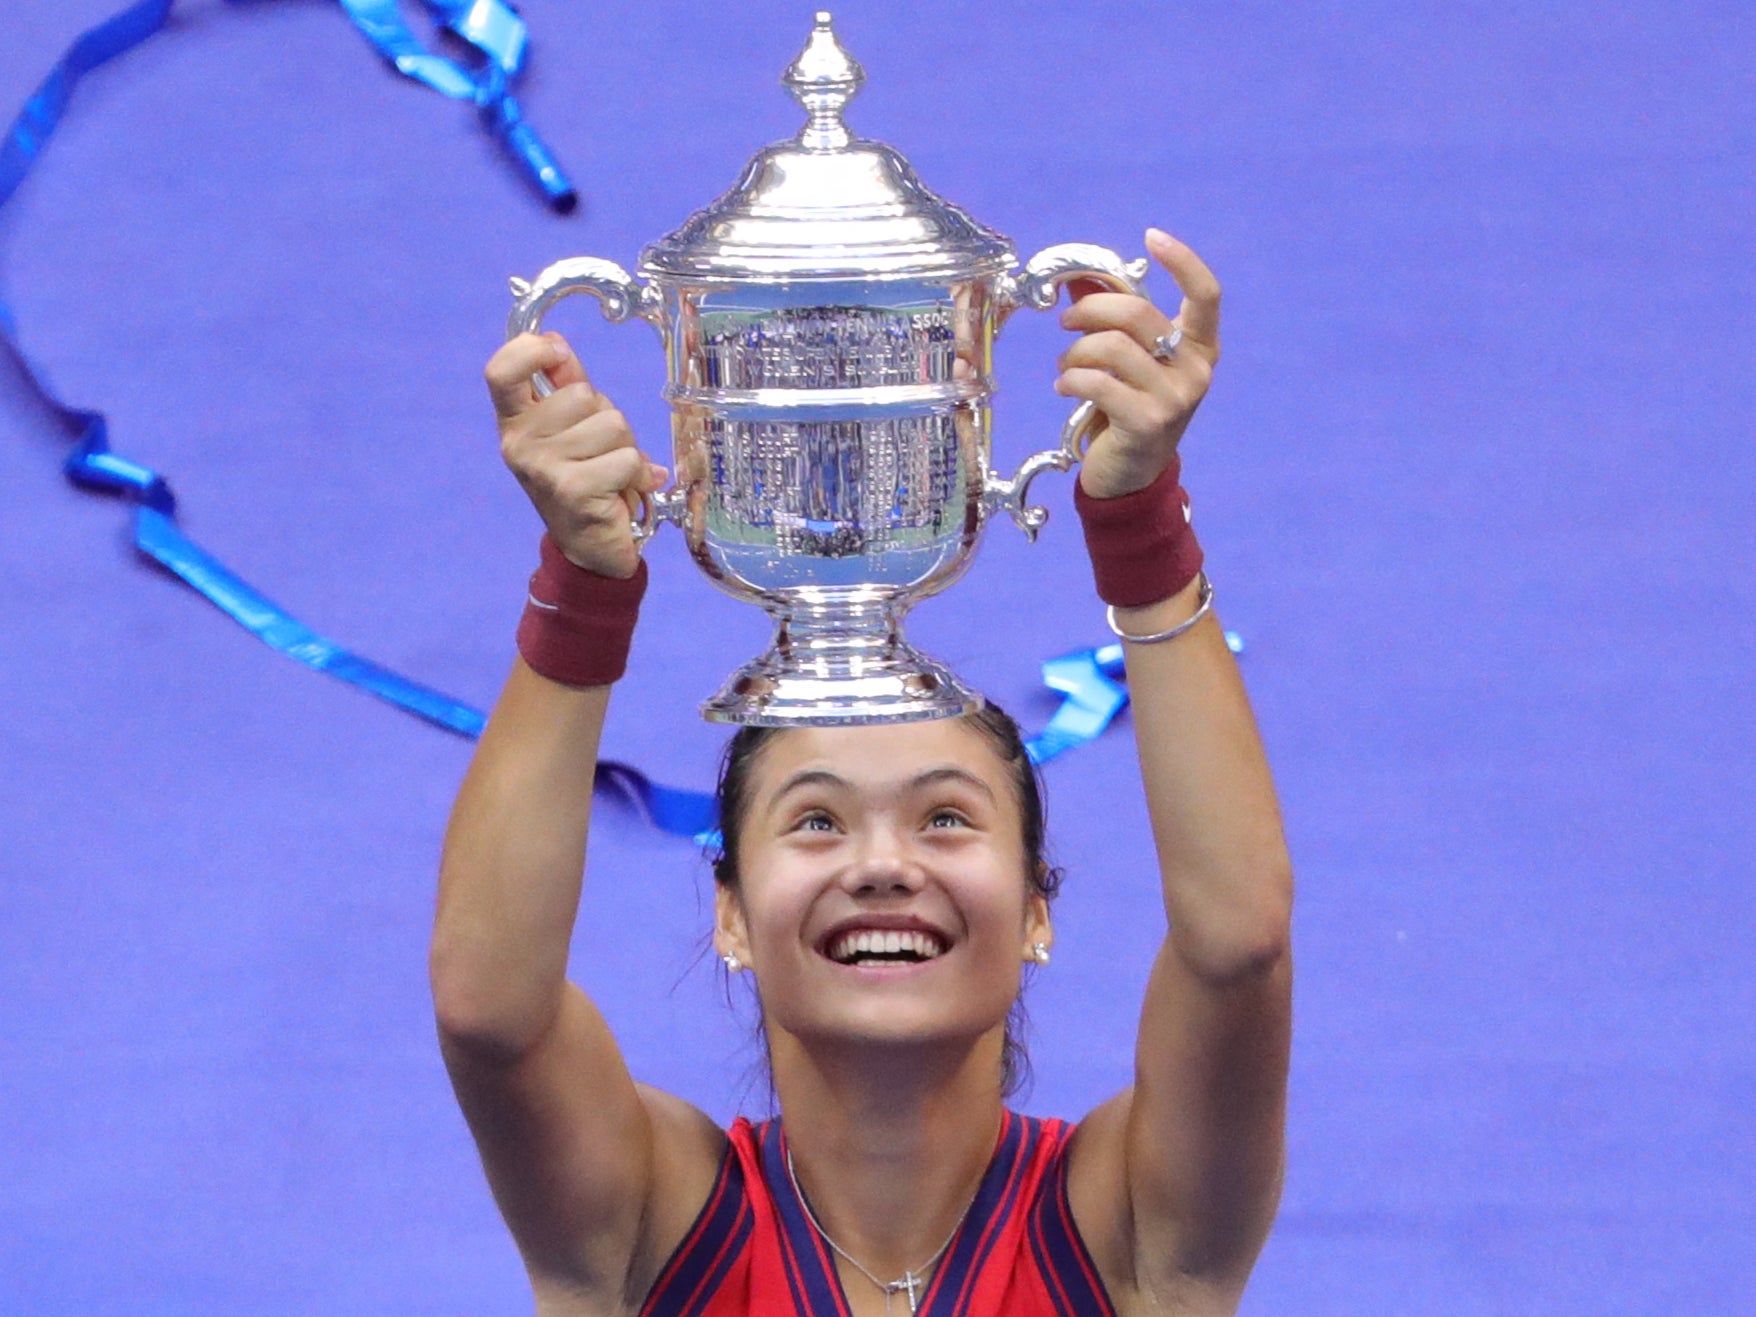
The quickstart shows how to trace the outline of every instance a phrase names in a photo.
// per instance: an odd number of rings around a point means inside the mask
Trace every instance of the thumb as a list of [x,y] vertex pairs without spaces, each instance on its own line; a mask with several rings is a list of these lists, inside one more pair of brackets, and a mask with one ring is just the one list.
[[552,383],[557,389],[578,383],[590,384],[590,380],[581,362],[564,337],[559,332],[547,331],[541,336],[550,347],[550,363],[543,367]]

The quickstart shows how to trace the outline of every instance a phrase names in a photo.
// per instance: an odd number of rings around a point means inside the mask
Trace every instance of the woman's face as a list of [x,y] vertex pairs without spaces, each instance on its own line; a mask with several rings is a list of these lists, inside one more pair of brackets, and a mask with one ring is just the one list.
[[757,973],[770,1038],[789,1035],[804,1043],[969,1042],[1002,1029],[1034,943],[1051,941],[1046,904],[1028,885],[1019,809],[1010,771],[985,735],[956,719],[916,723],[790,731],[767,742],[756,763],[741,829],[739,887],[718,890],[716,950],[734,954]]

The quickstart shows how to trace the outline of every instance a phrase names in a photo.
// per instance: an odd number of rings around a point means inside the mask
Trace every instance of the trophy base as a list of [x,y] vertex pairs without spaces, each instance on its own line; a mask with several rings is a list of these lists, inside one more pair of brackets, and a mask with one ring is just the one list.
[[733,674],[717,695],[702,705],[702,716],[710,722],[780,727],[831,726],[918,721],[958,716],[984,707],[983,696],[961,684],[945,667],[915,654],[916,664],[887,671],[831,675],[809,671],[782,671],[780,666],[760,660]]
[[778,611],[775,642],[768,652],[733,673],[716,695],[701,706],[704,718],[712,722],[779,727],[833,726],[919,721],[958,716],[984,707],[982,695],[964,685],[949,669],[909,646],[898,634],[896,614],[902,610],[891,603],[826,609],[814,601]]

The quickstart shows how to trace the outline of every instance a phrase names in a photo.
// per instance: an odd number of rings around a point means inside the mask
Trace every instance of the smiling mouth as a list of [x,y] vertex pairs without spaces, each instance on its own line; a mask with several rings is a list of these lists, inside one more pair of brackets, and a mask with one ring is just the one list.
[[824,953],[837,964],[864,967],[923,963],[943,955],[946,949],[944,942],[932,933],[916,930],[852,930],[833,939]]

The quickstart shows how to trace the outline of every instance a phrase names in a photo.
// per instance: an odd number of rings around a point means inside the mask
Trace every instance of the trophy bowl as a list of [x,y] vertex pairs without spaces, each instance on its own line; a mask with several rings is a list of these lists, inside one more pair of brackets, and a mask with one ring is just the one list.
[[1019,268],[1012,243],[928,190],[893,147],[851,136],[841,115],[865,76],[836,40],[828,13],[818,13],[809,42],[781,80],[809,115],[800,135],[759,152],[730,191],[642,252],[635,277],[613,262],[585,256],[558,261],[531,281],[515,279],[508,337],[537,330],[547,309],[565,295],[592,293],[611,322],[640,318],[657,328],[665,346],[675,477],[672,488],[646,500],[634,530],[641,543],[667,520],[681,527],[695,562],[716,586],[769,612],[776,630],[769,649],[734,672],[702,711],[712,721],[785,726],[890,722],[952,716],[980,707],[983,697],[903,639],[900,621],[914,601],[947,588],[969,566],[987,517],[1003,510],[1033,539],[1048,513],[1025,500],[1035,475],[1076,465],[1096,415],[1088,402],[1070,416],[1057,447],[1032,454],[1006,479],[990,468],[994,340],[1013,309],[1052,307],[1062,283],[1078,278],[1137,294],[1147,265],[1083,243],[1050,247]]

